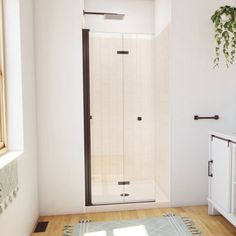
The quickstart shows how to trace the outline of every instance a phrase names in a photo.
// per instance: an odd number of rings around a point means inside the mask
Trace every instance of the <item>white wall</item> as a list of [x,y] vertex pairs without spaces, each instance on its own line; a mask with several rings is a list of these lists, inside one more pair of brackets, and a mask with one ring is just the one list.
[[82,70],[82,20],[83,2],[76,0],[65,1],[65,0],[41,0],[35,2],[35,22],[36,56],[37,94],[38,118],[38,143],[39,165],[39,181],[40,215],[56,214],[75,213],[83,212],[84,208],[84,150],[83,143],[84,139],[83,130],[83,93]]
[[[0,223],[1,235],[12,236],[23,236],[30,235],[38,216],[38,197],[37,174],[36,137],[36,123],[35,100],[34,60],[33,45],[33,31],[32,0],[21,0],[19,5],[19,0],[4,0],[5,20],[6,54],[6,63],[8,107],[8,121],[13,124],[9,132],[9,139],[10,151],[23,149],[22,128],[23,127],[24,147],[23,153],[18,160],[19,182],[19,193],[17,197],[7,209],[0,217]],[[14,106],[22,107],[20,102],[23,102],[23,125],[22,127],[21,111]],[[21,84],[23,92],[23,101],[21,94]],[[11,109],[13,105],[16,109],[15,112]],[[12,99],[12,97],[16,98],[19,100]]]
[[[66,1],[60,0],[42,1],[35,1],[36,63],[37,73],[37,94],[39,139],[40,203],[40,214],[51,214],[76,213],[83,211],[84,203],[83,129],[81,40],[82,9],[82,2],[74,0]],[[179,0],[172,0],[171,64],[172,134],[172,167],[171,186],[172,192],[171,197],[174,206],[206,203],[207,189],[207,167],[208,145],[207,134],[210,129],[235,129],[236,108],[234,104],[236,97],[235,89],[236,85],[235,74],[235,66],[229,69],[212,70],[212,63],[214,56],[214,32],[210,17],[217,7],[226,3],[235,3],[235,1],[211,1],[206,5],[204,0],[195,1]],[[220,114],[220,121],[193,121],[193,114],[206,115]],[[118,11],[122,3],[115,8]],[[103,10],[101,9],[85,9],[89,10]]]
[[85,11],[106,12],[113,12],[117,13],[126,14],[124,20],[105,20],[103,16],[89,15],[85,16],[85,26],[93,31],[102,32],[115,32],[138,33],[154,33],[154,0],[98,0],[100,1],[94,0],[85,0]]
[[[236,64],[229,69],[225,69],[223,65],[221,69],[213,69],[214,49],[214,30],[210,17],[219,6],[229,4],[235,6],[236,0],[222,1],[213,0],[207,2],[204,0],[195,1],[183,0],[172,0],[172,57],[171,61],[172,67],[171,71],[172,131],[172,152],[171,187],[172,192],[171,197],[173,206],[205,204],[207,196],[207,170],[208,148],[208,131],[218,129],[236,131],[236,108],[235,104],[236,98]],[[220,121],[193,121],[194,114],[203,116],[216,115],[220,115]]]
[[171,22],[171,1],[173,0],[155,0],[155,7],[154,5],[155,11],[155,32],[157,35],[163,31]]

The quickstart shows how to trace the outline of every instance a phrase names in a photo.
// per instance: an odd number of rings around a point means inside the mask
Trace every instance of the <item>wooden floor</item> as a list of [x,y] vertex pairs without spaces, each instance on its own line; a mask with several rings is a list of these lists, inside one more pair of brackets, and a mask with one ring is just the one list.
[[204,236],[231,236],[236,235],[236,228],[231,225],[230,223],[220,216],[208,216],[206,206],[202,206],[198,207],[171,208],[153,209],[145,210],[125,211],[115,212],[95,213],[75,215],[60,216],[40,217],[38,221],[49,221],[49,224],[46,233],[42,233],[32,234],[32,236],[62,236],[62,229],[65,224],[69,224],[78,223],[79,220],[84,219],[89,219],[93,221],[108,221],[124,219],[129,219],[146,218],[156,216],[161,216],[167,212],[172,212],[180,216],[187,216],[192,218],[195,223],[202,232]]

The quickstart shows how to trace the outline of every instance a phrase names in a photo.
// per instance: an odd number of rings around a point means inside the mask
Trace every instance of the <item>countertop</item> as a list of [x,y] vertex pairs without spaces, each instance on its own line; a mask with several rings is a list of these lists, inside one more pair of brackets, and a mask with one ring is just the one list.
[[228,139],[232,141],[236,142],[236,130],[235,132],[233,131],[234,132],[230,131],[211,131],[210,133],[210,137],[212,135],[218,136],[222,138]]

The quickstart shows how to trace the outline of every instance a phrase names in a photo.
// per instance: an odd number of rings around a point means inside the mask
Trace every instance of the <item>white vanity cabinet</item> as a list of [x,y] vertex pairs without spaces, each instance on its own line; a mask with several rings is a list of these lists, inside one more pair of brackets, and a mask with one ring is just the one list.
[[220,214],[227,218],[235,227],[236,225],[236,175],[236,139],[236,134],[213,132],[210,135],[210,152],[208,164],[208,178],[209,182],[208,201],[208,210],[210,215],[215,215]]

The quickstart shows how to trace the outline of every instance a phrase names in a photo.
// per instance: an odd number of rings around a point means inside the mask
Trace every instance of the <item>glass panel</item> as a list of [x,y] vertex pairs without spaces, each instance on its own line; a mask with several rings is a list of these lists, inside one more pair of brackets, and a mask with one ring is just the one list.
[[154,41],[152,35],[124,34],[123,42],[124,50],[130,51],[128,55],[124,55],[124,137],[124,178],[126,181],[130,181],[130,185],[125,185],[125,193],[130,194],[125,199],[126,202],[155,201],[155,177],[154,173],[155,159],[155,122],[154,71]]
[[120,195],[124,192],[124,186],[118,184],[118,182],[123,180],[123,96],[123,62],[122,55],[117,54],[117,50],[122,50],[122,34],[102,33],[91,33],[90,38],[90,85],[91,115],[91,150],[92,184],[92,203],[97,204],[118,203],[123,202],[124,198]]
[[[153,36],[149,35],[106,33],[91,33],[90,40],[90,73],[91,124],[91,149],[92,183],[92,204],[107,204],[128,202],[151,201],[155,201],[155,159],[155,129],[154,64],[154,47]],[[118,185],[118,181],[129,181],[130,185]],[[117,51],[128,51],[128,54],[117,54]]]

